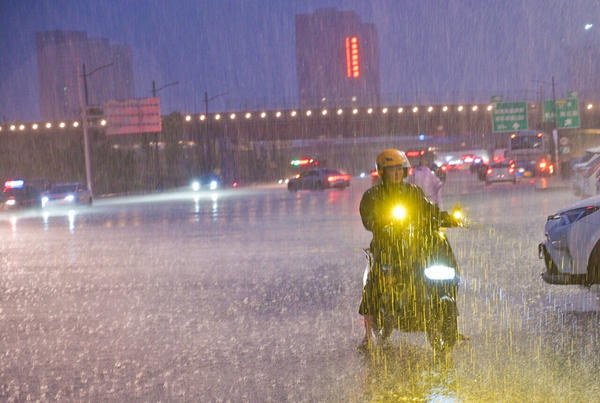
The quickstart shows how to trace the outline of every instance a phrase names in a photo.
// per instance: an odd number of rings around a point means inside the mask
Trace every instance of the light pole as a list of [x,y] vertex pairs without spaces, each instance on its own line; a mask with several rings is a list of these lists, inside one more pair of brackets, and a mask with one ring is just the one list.
[[90,155],[88,130],[89,126],[88,121],[88,96],[87,77],[102,69],[113,65],[114,62],[99,67],[86,74],[86,66],[84,62],[83,67],[83,75],[82,73],[84,88],[84,100],[81,99],[81,91],[79,91],[80,105],[83,104],[81,107],[81,113],[83,130],[84,140],[84,154],[86,173],[87,188],[92,196],[93,195],[92,184],[92,177]]
[[[559,174],[561,170],[559,158],[558,130],[557,119],[556,101],[555,90],[555,81],[553,75],[551,82],[540,80],[531,80],[534,82],[549,85],[551,85],[552,89],[552,94],[553,116],[553,129],[552,131],[554,144],[556,169],[556,173]],[[542,121],[543,119],[543,98],[542,100]]]
[[[209,123],[208,112],[208,107],[209,101],[213,100],[219,97],[227,94],[227,92],[221,93],[209,98],[206,90],[204,99],[205,105],[205,132],[206,140],[208,144],[208,149],[207,151],[209,163],[209,166],[212,170],[213,162],[212,160],[213,156],[213,147],[210,137],[209,139],[208,128]],[[214,150],[214,154],[216,154],[216,150]]]
[[[158,180],[156,186],[159,187],[161,180],[161,173],[159,161],[159,156],[158,139],[159,133],[155,132],[154,140],[155,144],[155,161]],[[154,98],[158,92],[165,88],[179,84],[178,81],[173,82],[166,84],[161,87],[157,89],[155,80],[152,80],[152,94]]]

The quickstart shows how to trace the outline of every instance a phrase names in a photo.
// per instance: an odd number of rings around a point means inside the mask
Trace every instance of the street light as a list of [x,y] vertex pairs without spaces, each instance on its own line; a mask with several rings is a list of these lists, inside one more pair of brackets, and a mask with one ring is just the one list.
[[[555,149],[555,153],[556,173],[558,174],[560,173],[559,152],[558,136],[557,113],[556,103],[555,88],[555,81],[553,75],[551,82],[544,81],[540,80],[532,80],[533,82],[538,83],[544,84],[553,86],[552,87],[553,116],[554,117],[553,122],[554,127],[552,133],[553,133],[553,137]],[[542,101],[542,114],[543,112],[543,98]]]
[[[161,186],[161,175],[162,177],[159,161],[159,132],[155,132],[154,140],[155,152],[154,151],[156,169],[158,178],[156,186],[159,187]],[[154,79],[152,82],[152,93],[153,97],[156,97],[158,92],[166,88],[171,86],[178,85],[178,81],[173,82],[163,85],[162,87],[156,88],[156,83]]]
[[[216,148],[211,144],[211,140],[209,138],[209,119],[205,119],[205,133],[206,141],[208,144],[208,150],[206,150],[207,153],[209,169],[213,170],[213,154],[216,154]],[[209,98],[206,90],[204,95],[205,95],[204,99],[205,105],[205,116],[209,117],[208,116],[209,108],[208,110],[209,102],[219,97],[223,96],[227,94],[227,92],[220,93],[216,95]],[[218,114],[214,116],[215,120],[220,120],[221,116]]]
[[[87,113],[88,103],[89,103],[88,96],[87,77],[102,69],[112,66],[115,63],[111,62],[111,63],[103,65],[95,69],[88,73],[86,73],[86,66],[84,62],[83,67],[83,75],[82,73],[85,99],[81,99],[81,91],[79,91],[83,127],[84,141],[84,153],[86,173],[86,179],[88,191],[93,195],[91,166],[89,144],[88,129],[89,125]],[[45,127],[49,128],[48,123]]]

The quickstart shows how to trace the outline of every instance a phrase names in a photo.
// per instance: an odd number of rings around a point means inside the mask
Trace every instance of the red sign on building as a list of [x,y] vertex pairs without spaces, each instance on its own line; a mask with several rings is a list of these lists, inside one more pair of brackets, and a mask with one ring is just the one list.
[[347,78],[358,78],[360,75],[359,57],[359,53],[358,38],[355,36],[351,37],[346,37],[346,47],[347,69]]

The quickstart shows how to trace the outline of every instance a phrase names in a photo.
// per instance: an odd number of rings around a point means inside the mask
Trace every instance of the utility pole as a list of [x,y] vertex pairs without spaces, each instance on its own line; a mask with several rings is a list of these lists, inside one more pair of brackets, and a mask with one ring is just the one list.
[[[557,118],[556,95],[555,94],[555,80],[553,75],[551,82],[544,81],[540,80],[532,80],[533,82],[543,84],[551,85],[552,89],[552,93],[553,127],[552,134],[554,145],[554,157],[556,171],[557,175],[560,174],[561,169],[560,165],[559,156],[558,129]],[[542,120],[543,118],[543,99],[542,101]],[[543,94],[541,87],[539,91]]]
[[87,111],[89,102],[88,97],[87,77],[91,75],[99,70],[113,65],[115,63],[110,63],[99,67],[93,70],[89,73],[86,73],[86,66],[84,62],[82,67],[83,71],[82,78],[83,76],[84,94],[84,100],[81,99],[81,91],[78,91],[80,100],[82,124],[84,139],[84,154],[86,174],[87,189],[93,196],[91,164],[90,157],[89,137],[88,132],[89,128],[88,117],[88,111]]
[[216,154],[216,150],[212,143],[211,139],[209,137],[209,132],[208,127],[209,129],[208,107],[209,101],[213,100],[219,97],[227,94],[227,92],[218,94],[210,98],[208,96],[207,90],[204,95],[205,95],[204,99],[205,105],[205,136],[208,147],[207,153],[208,165],[210,169],[213,169],[213,154]]
[[557,113],[556,103],[555,88],[555,83],[554,76],[552,76],[552,85],[553,107],[554,124],[553,135],[555,153],[556,171],[557,175],[561,173],[561,170],[559,158],[559,147],[558,136]]
[[[155,132],[154,140],[155,146],[155,150],[154,154],[155,158],[155,163],[157,175],[157,186],[158,188],[162,178],[160,166],[159,155],[159,150],[158,139],[159,133]],[[153,97],[156,97],[159,91],[170,86],[178,85],[178,81],[172,82],[165,85],[157,89],[155,79],[152,82],[152,93]]]

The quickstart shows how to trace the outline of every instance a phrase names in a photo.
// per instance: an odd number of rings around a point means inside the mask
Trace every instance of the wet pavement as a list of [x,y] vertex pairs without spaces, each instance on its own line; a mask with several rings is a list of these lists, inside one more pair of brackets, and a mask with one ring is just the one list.
[[65,210],[0,213],[0,399],[189,401],[595,401],[600,392],[595,374],[600,370],[597,290],[571,286],[550,286],[541,281],[542,262],[537,258],[537,245],[542,239],[546,216],[576,199],[567,189],[540,193],[532,183],[485,185],[463,172],[449,174],[444,203],[448,208],[459,202],[474,223],[470,229],[450,229],[448,235],[459,261],[462,279],[459,300],[459,329],[470,337],[444,356],[434,356],[423,334],[394,333],[389,344],[364,355],[355,350],[363,336],[362,319],[357,313],[365,262],[361,250],[371,239],[361,224],[357,206],[370,181],[357,179],[344,191],[290,193],[280,186],[229,190],[211,194],[176,193],[100,200],[94,206]]

